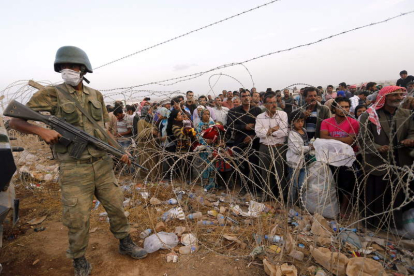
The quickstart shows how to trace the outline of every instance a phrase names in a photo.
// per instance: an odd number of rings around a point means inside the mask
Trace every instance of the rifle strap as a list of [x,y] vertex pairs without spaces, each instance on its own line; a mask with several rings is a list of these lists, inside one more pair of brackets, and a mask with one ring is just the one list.
[[66,90],[62,89],[57,86],[54,87],[61,92],[66,98],[74,102],[76,106],[87,118],[94,126],[97,129],[105,136],[112,145],[123,152],[124,152],[124,149],[107,133],[102,127],[98,125],[94,119],[87,113],[77,99],[71,96]]

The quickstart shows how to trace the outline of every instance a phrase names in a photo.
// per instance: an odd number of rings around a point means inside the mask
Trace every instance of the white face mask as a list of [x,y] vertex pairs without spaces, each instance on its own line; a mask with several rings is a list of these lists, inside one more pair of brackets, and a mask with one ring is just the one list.
[[80,72],[77,72],[73,70],[69,69],[63,69],[59,72],[62,74],[62,78],[66,84],[73,86],[77,86],[83,78],[80,76]]

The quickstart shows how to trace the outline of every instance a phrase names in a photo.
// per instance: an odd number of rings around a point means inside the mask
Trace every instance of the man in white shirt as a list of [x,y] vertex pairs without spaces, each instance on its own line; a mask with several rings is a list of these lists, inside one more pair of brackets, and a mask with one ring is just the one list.
[[122,108],[117,108],[119,109],[114,110],[114,114],[117,119],[117,133],[116,135],[118,143],[124,148],[126,149],[131,145],[131,141],[133,124],[133,119],[125,114],[124,114]]
[[214,103],[215,103],[215,107],[213,108],[216,118],[216,123],[221,123],[222,125],[226,125],[227,121],[227,116],[229,109],[225,107],[222,106],[222,101],[220,97],[216,97]]
[[350,112],[350,113],[354,114],[355,110],[355,109],[358,105],[365,104],[366,104],[367,96],[368,98],[369,92],[367,91],[360,91],[358,94],[350,98],[351,103]]
[[277,105],[276,94],[273,92],[267,92],[264,98],[264,104],[266,108],[265,112],[258,115],[256,119],[255,131],[258,138],[260,138],[260,165],[262,169],[262,176],[265,186],[263,187],[266,195],[275,196],[282,200],[282,195],[286,200],[287,191],[284,166],[285,162],[286,147],[285,142],[288,135],[288,117],[286,112],[277,110]]

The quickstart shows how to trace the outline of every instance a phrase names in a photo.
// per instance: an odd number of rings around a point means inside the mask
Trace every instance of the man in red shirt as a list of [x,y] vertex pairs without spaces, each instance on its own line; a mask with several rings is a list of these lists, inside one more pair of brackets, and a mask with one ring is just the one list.
[[[345,97],[337,97],[332,103],[331,110],[335,115],[334,117],[326,119],[321,123],[320,137],[323,139],[332,139],[340,141],[354,147],[354,151],[356,149],[354,145],[355,143],[356,137],[359,131],[359,122],[356,120],[348,116],[351,104],[350,100]],[[335,167],[331,167],[338,185],[341,197],[341,205],[340,212],[342,216],[345,216],[349,203],[350,195],[352,195],[356,180],[352,167],[349,168],[345,166]]]

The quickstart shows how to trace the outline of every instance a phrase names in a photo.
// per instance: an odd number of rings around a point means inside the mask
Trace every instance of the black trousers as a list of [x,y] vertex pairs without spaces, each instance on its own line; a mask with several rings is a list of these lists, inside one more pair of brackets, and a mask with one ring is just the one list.
[[[387,227],[383,222],[391,223],[391,227],[402,228],[402,213],[411,208],[413,204],[411,203],[399,210],[395,210],[390,213],[379,215],[385,211],[389,211],[398,207],[404,202],[405,194],[403,188],[401,187],[401,183],[398,183],[399,179],[397,176],[393,175],[386,179],[382,176],[376,176],[371,174],[368,177],[365,190],[366,206],[365,213],[367,217],[375,215],[374,217],[367,220],[368,224],[367,226],[376,227],[378,226]],[[393,214],[396,225],[394,225],[394,220],[391,219]]]

